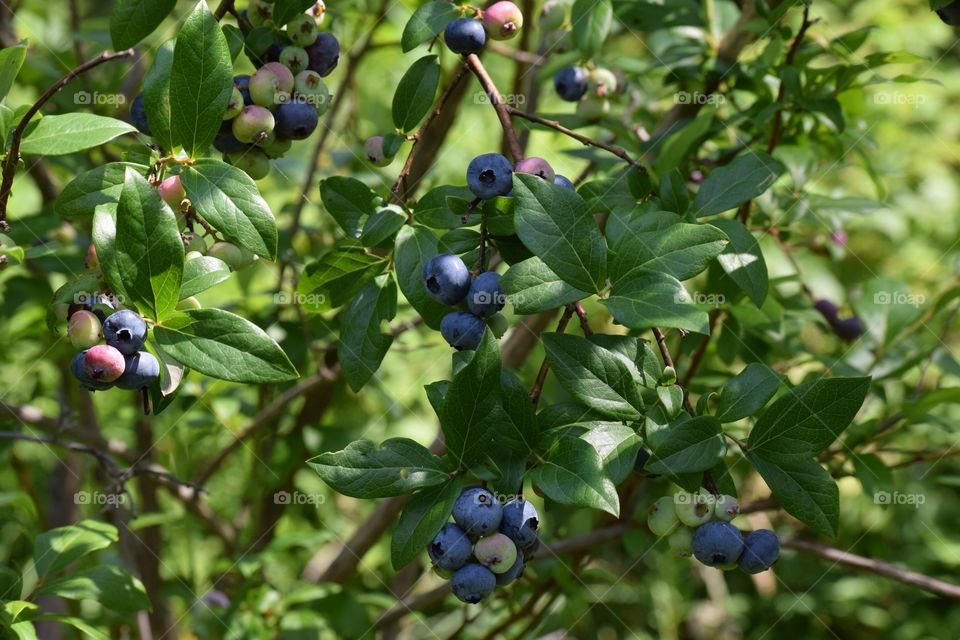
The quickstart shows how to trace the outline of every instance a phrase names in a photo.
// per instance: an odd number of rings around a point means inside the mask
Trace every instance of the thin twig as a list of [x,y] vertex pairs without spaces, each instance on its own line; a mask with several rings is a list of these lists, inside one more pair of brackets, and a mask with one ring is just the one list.
[[112,53],[105,53],[85,62],[69,72],[45,91],[31,107],[27,110],[10,136],[10,148],[3,165],[2,180],[0,187],[0,231],[10,230],[7,221],[7,207],[18,162],[20,158],[20,146],[23,135],[33,116],[59,91],[76,77],[104,63],[114,60],[135,56],[135,52],[132,48],[124,51]]
[[[529,397],[535,409],[538,405],[546,378],[550,365],[549,360],[546,356],[542,363],[534,385],[529,393]],[[556,329],[556,333],[564,333],[570,320],[574,314],[574,305],[568,305],[565,309]]]
[[[676,370],[675,364],[668,347],[663,332],[658,328],[654,327],[652,330],[665,364],[670,367]],[[696,416],[695,410],[691,403],[686,388],[679,384],[683,393],[683,401],[684,407],[691,416]]]
[[519,162],[523,157],[523,152],[510,119],[509,108],[479,58],[476,54],[468,54],[464,58],[468,66],[480,82],[499,118],[514,163]]

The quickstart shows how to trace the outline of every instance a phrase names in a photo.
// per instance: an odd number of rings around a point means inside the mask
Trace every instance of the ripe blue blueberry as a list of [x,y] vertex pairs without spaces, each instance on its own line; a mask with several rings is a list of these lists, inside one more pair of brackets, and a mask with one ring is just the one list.
[[99,380],[90,375],[86,368],[86,364],[85,351],[81,351],[75,355],[71,363],[71,372],[80,383],[82,387],[92,391],[105,390],[113,387],[112,383]]
[[244,106],[248,106],[254,104],[249,91],[249,85],[251,76],[246,74],[242,74],[234,76],[234,87],[240,91],[244,101]]
[[481,317],[489,317],[499,312],[505,305],[505,295],[500,285],[500,274],[491,271],[480,274],[472,283],[467,295],[467,303],[470,311],[474,314]]
[[554,82],[555,88],[558,94],[563,100],[571,102],[577,102],[585,95],[588,89],[588,75],[584,68],[576,66],[566,66],[559,70],[554,77]]
[[702,563],[709,566],[719,566],[737,562],[744,549],[744,542],[740,531],[733,525],[727,522],[714,520],[706,523],[697,528],[693,536],[692,545],[695,557]]
[[469,270],[461,259],[453,254],[445,253],[431,258],[423,268],[422,276],[425,287],[430,296],[442,304],[455,305],[462,301],[467,295],[471,285]]
[[512,180],[513,168],[507,158],[498,153],[487,153],[476,157],[469,163],[467,171],[467,184],[474,195],[482,199],[488,199],[500,196],[507,196],[512,190]]
[[125,369],[123,374],[115,383],[118,388],[136,390],[146,388],[152,385],[160,376],[160,366],[158,360],[151,354],[145,351],[141,351],[131,356],[127,356],[125,360]]
[[472,553],[472,544],[468,534],[455,524],[449,523],[444,525],[428,547],[428,554],[434,564],[441,569],[452,571],[461,568],[469,561]]
[[124,355],[133,355],[142,348],[147,336],[147,325],[138,313],[128,310],[120,310],[106,318],[103,324],[103,334],[108,345],[114,347]]
[[488,568],[476,563],[471,563],[457,570],[451,578],[451,589],[455,596],[463,602],[471,604],[477,604],[492,593],[496,585],[496,577]]
[[535,507],[528,501],[522,498],[517,498],[505,504],[503,508],[500,532],[512,539],[521,550],[525,550],[533,546],[537,541],[537,532],[539,525],[539,517]]
[[856,317],[852,317],[839,320],[833,326],[834,330],[838,337],[847,342],[852,342],[858,339],[865,333],[866,329],[862,321]]
[[575,184],[566,177],[562,175],[557,174],[554,179],[554,184],[558,185],[571,190],[576,190]]
[[132,124],[143,134],[148,136],[152,135],[148,122],[144,102],[144,98],[143,93],[139,93],[134,99],[131,105],[130,114]]
[[321,32],[313,43],[305,48],[309,58],[309,64],[308,68],[323,77],[328,76],[338,65],[340,54],[340,46],[338,41],[335,36],[327,32]]
[[503,508],[495,495],[488,490],[475,485],[464,490],[455,502],[453,509],[453,517],[457,524],[468,534],[476,536],[483,536],[497,531],[501,523]]
[[743,552],[739,559],[739,567],[744,571],[751,574],[759,573],[768,569],[775,563],[779,556],[780,545],[778,536],[772,531],[765,529],[759,529],[748,534],[745,539]]
[[522,554],[518,554],[514,564],[506,572],[496,575],[496,583],[500,586],[505,586],[511,583],[517,579],[522,575],[524,568],[524,558]]
[[301,102],[293,102],[280,105],[274,110],[276,135],[281,139],[301,140],[307,138],[317,127],[319,120],[318,113],[312,105]]
[[484,335],[485,325],[481,318],[469,312],[456,311],[450,313],[442,318],[440,328],[441,334],[448,344],[458,350],[474,350],[478,348]]
[[449,49],[455,53],[461,54],[478,53],[483,50],[487,39],[487,35],[482,22],[469,18],[461,18],[451,21],[446,27],[444,33],[444,39]]

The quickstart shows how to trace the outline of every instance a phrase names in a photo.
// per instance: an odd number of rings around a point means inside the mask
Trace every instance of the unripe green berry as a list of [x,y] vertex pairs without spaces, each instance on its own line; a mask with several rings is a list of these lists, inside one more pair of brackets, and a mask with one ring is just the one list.
[[306,14],[300,14],[292,19],[287,25],[287,35],[294,44],[301,47],[306,47],[314,43],[317,37],[317,22],[313,16]]
[[275,125],[273,114],[267,109],[261,106],[251,105],[245,107],[240,114],[232,122],[232,132],[239,141],[247,143],[252,143],[268,135],[273,129]]
[[280,55],[280,63],[287,67],[295,76],[305,70],[306,70],[309,63],[309,58],[307,53],[303,48],[295,46],[288,46],[283,49]]
[[238,88],[234,87],[231,94],[231,97],[223,117],[223,121],[231,120],[240,114],[244,106],[244,100],[242,95]]
[[331,97],[329,91],[320,75],[314,71],[310,70],[305,70],[297,74],[294,85],[295,97],[296,100],[305,102],[313,106],[319,115],[323,115],[329,108],[331,103]]
[[647,524],[653,534],[661,537],[669,535],[677,529],[680,523],[674,505],[672,496],[664,496],[657,500],[650,508],[648,512]]
[[684,526],[678,528],[675,532],[670,535],[668,539],[668,543],[670,548],[677,556],[686,558],[693,556],[692,542],[693,530]]
[[693,494],[681,491],[674,495],[674,503],[677,516],[682,524],[692,527],[696,527],[710,520],[713,514],[713,510],[711,502],[702,494],[698,492]]
[[266,177],[270,171],[270,161],[268,157],[264,152],[257,148],[250,148],[241,152],[226,156],[229,163],[245,172],[248,176],[254,180],[260,180]]
[[94,313],[85,310],[75,311],[69,320],[68,327],[68,333],[72,345],[76,348],[81,350],[90,348],[100,342],[101,332],[101,321]]
[[218,258],[234,270],[238,270],[250,265],[254,261],[255,257],[252,253],[245,249],[229,242],[217,242],[211,246],[206,255],[213,257]]
[[723,520],[728,522],[733,520],[740,512],[740,507],[739,503],[735,497],[724,494],[717,497],[713,507],[714,515],[717,519]]

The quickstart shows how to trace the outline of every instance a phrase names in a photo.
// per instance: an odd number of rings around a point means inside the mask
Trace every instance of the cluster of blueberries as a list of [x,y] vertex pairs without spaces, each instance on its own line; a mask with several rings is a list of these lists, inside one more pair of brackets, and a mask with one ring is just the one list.
[[853,342],[862,336],[865,332],[866,328],[862,320],[855,316],[844,318],[839,318],[839,308],[832,302],[825,299],[819,299],[814,302],[814,307],[819,311],[835,334],[843,340],[849,342]]
[[520,496],[502,505],[493,492],[478,486],[465,488],[453,506],[453,522],[445,524],[428,547],[428,554],[438,575],[450,579],[452,591],[457,598],[466,603],[477,604],[489,596],[498,585],[503,586],[510,584],[523,573],[525,561],[530,559],[538,546],[539,516],[534,506]]
[[[270,172],[270,160],[283,157],[290,149],[293,141],[306,139],[315,131],[321,116],[330,108],[330,94],[323,80],[338,66],[340,54],[340,44],[333,34],[318,31],[325,14],[324,2],[317,2],[314,8],[293,18],[282,30],[272,23],[273,4],[262,0],[251,0],[248,9],[241,12],[241,30],[248,36],[251,28],[273,27],[274,42],[260,55],[250,55],[257,70],[253,75],[238,75],[234,77],[232,95],[223,117],[223,123],[214,141],[214,147],[225,155],[225,160],[244,171],[255,180],[263,179]],[[132,103],[131,116],[134,125],[145,135],[151,135],[141,93]]]
[[[130,310],[113,310],[112,302],[100,295],[90,297],[79,310],[72,305],[68,323],[68,335],[74,347],[81,350],[71,361],[71,371],[84,388],[93,391],[105,390],[115,386],[122,389],[138,390],[150,387],[160,376],[160,366],[158,360],[151,354],[143,349],[147,335],[147,325],[140,315]],[[106,310],[113,311],[108,316]]]
[[739,568],[749,574],[760,573],[770,568],[779,558],[780,545],[778,536],[770,530],[760,529],[745,534],[730,522],[741,512],[738,502],[733,496],[723,495],[715,497],[699,493],[679,492],[673,496],[666,496],[656,501],[649,510],[647,524],[653,533],[661,537],[668,537],[669,547],[682,557],[693,556],[705,565],[725,570]]
[[479,53],[485,48],[488,38],[495,40],[509,40],[518,34],[523,25],[523,15],[521,11],[512,1],[499,1],[482,11],[482,16],[480,20],[472,18],[459,18],[448,23],[444,31],[444,39],[448,48],[455,53],[462,54]]

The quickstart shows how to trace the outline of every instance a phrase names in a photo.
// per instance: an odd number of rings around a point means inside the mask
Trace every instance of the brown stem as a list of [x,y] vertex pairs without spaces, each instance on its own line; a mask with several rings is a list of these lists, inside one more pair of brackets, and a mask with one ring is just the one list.
[[429,115],[420,128],[413,136],[412,146],[404,165],[391,190],[390,196],[395,202],[402,203],[404,199],[401,190],[404,194],[408,191],[405,187],[406,182],[409,177],[420,147],[420,141],[424,138],[425,134],[433,124],[436,118],[440,116],[449,98],[457,89],[462,81],[466,78],[467,66],[461,65],[439,99],[435,108]]
[[[665,364],[675,370],[676,368],[665,339],[663,332],[659,328],[653,327],[652,331],[654,335]],[[689,395],[683,385],[680,385],[683,392],[683,401],[684,407],[691,416],[696,416],[694,408],[689,399]]]
[[468,66],[480,82],[498,116],[502,127],[513,162],[519,162],[523,157],[523,152],[513,127],[508,106],[476,54],[468,54],[464,58]]
[[[545,357],[542,363],[534,385],[529,393],[530,399],[535,409],[539,402],[550,364],[549,359]],[[566,307],[556,329],[556,333],[564,333],[570,320],[574,313],[574,305],[571,304]]]
[[618,157],[645,174],[647,170],[645,166],[620,147],[590,138],[570,129],[555,121],[522,111],[511,106],[506,106],[506,111],[510,114],[547,127],[563,134],[586,145],[602,149]]
[[903,569],[886,562],[861,556],[830,547],[813,541],[793,539],[781,541],[782,546],[814,554],[836,563],[873,573],[948,598],[960,600],[960,586],[912,571]]
[[704,338],[691,358],[691,362],[680,384],[685,388],[687,387],[696,374],[702,362],[713,335],[716,324],[723,312],[716,309],[710,313],[708,334]]
[[588,314],[581,303],[578,302],[573,304],[574,310],[578,318],[580,325],[585,337],[590,338],[594,333],[589,324]]
[[10,230],[7,221],[7,206],[11,192],[17,164],[20,158],[20,146],[23,135],[33,116],[61,89],[78,76],[104,63],[118,59],[132,57],[136,54],[132,48],[124,51],[113,53],[105,53],[85,62],[69,72],[45,91],[31,107],[27,110],[10,136],[10,149],[3,164],[2,179],[0,186],[0,231]]

